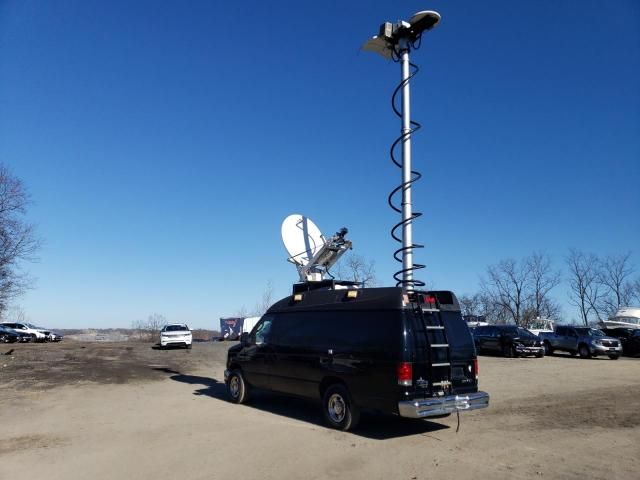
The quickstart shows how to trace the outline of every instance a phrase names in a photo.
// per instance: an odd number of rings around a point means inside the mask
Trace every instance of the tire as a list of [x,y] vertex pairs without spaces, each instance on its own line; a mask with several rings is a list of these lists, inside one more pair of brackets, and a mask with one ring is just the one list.
[[330,427],[338,430],[347,431],[351,430],[358,424],[360,417],[359,409],[355,405],[346,387],[340,384],[332,384],[325,392],[323,396],[323,413],[326,421]]
[[228,394],[230,398],[231,402],[239,404],[247,403],[249,396],[249,392],[248,387],[240,370],[233,370],[230,374],[226,385]]
[[511,358],[518,355],[514,355],[515,352],[512,346],[510,345],[504,345],[502,348],[502,352],[504,357],[509,358]]
[[541,351],[536,354],[537,359],[538,358],[543,358],[545,356],[545,352],[543,351]]
[[551,356],[549,355],[553,355],[553,351],[554,351],[549,341],[544,341],[545,354]]
[[188,344],[187,346],[186,344],[186,348],[190,350],[191,348],[192,350],[192,344]]
[[587,345],[583,344],[582,343],[579,347],[578,352],[581,358],[591,358],[591,354]]
[[619,355],[617,354],[612,354],[607,356],[612,360],[617,360],[619,359]]

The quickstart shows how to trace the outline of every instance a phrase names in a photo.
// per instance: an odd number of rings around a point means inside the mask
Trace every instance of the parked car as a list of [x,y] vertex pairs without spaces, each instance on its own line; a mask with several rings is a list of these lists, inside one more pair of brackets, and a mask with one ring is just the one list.
[[174,346],[183,346],[188,349],[192,349],[192,332],[186,324],[170,324],[162,327],[160,334],[160,343],[161,347]]
[[536,318],[527,325],[527,330],[536,335],[544,332],[551,333],[554,331],[554,321],[550,319]]
[[251,332],[242,334],[240,344],[232,346],[228,351],[225,379],[231,402],[245,403],[253,389],[262,389],[314,399],[320,399],[325,419],[329,426],[343,431],[356,427],[362,409],[375,410],[411,418],[423,418],[488,407],[489,394],[478,390],[478,366],[472,337],[461,315],[458,301],[452,292],[413,292],[407,295],[399,288],[328,289],[301,290],[271,306]]
[[2,325],[6,327],[22,333],[30,335],[33,341],[40,342],[45,342],[48,332],[39,329],[33,325],[28,323],[18,322],[3,322]]
[[579,354],[583,358],[591,358],[600,355],[607,355],[610,359],[617,360],[622,353],[622,343],[616,338],[607,336],[600,330],[588,327],[562,326],[556,326],[555,333],[542,333],[538,336],[543,340],[546,352],[549,356],[555,351],[566,351],[573,355]]
[[616,338],[620,340],[622,345],[623,354],[629,356],[640,356],[640,329],[636,328],[603,328],[602,330],[607,336]]
[[28,334],[17,331],[7,327],[3,324],[0,324],[0,343],[26,342],[32,341],[32,335]]
[[56,342],[62,341],[64,337],[64,335],[58,332],[50,331],[48,337],[47,336],[47,341]]
[[544,357],[544,348],[540,339],[534,334],[524,328],[513,325],[491,325],[489,326],[478,326],[473,331],[473,335],[476,348],[479,353],[486,352],[500,353],[506,357],[516,357],[524,355],[534,355],[538,357]]

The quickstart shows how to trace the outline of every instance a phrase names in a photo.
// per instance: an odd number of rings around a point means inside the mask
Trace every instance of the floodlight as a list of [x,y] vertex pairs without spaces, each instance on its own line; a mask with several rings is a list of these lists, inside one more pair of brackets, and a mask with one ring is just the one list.
[[441,18],[440,14],[434,11],[426,10],[414,14],[409,21],[399,21],[395,24],[388,22],[383,23],[380,27],[379,34],[372,38],[363,45],[363,50],[371,51],[379,54],[387,59],[393,58],[394,54],[399,54],[398,48],[401,43],[412,42],[416,42],[424,32],[432,29],[439,23]]

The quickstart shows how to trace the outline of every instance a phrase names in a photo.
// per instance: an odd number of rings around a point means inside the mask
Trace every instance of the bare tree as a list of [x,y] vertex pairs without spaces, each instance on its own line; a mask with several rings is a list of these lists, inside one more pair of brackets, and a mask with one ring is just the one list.
[[245,305],[243,305],[237,310],[233,316],[234,317],[240,318],[244,318],[250,316],[250,313],[248,309]]
[[557,305],[549,297],[550,291],[561,283],[561,273],[553,268],[551,260],[549,256],[540,252],[535,252],[526,259],[526,264],[530,277],[530,286],[529,309],[533,318],[541,317],[550,318],[551,310],[557,310]]
[[159,342],[160,340],[160,329],[167,324],[167,318],[160,314],[155,313],[148,316],[147,320],[139,320],[132,322],[132,328],[134,331],[134,336],[141,340]]
[[23,308],[17,305],[13,305],[7,309],[6,318],[12,322],[19,323],[24,323],[29,321],[26,313]]
[[638,302],[636,303],[640,306],[640,278],[637,278],[632,284],[632,290],[631,295],[632,301]]
[[603,285],[606,292],[602,300],[605,312],[609,316],[614,315],[621,306],[628,306],[631,302],[633,295],[633,285],[629,278],[634,272],[634,268],[630,262],[631,252],[625,254],[608,256],[601,263],[599,282]]
[[496,313],[501,317],[506,313],[516,325],[520,325],[523,321],[523,314],[526,306],[527,296],[527,288],[530,280],[531,274],[526,261],[518,262],[512,258],[500,261],[497,265],[492,265],[487,268],[487,279],[482,279],[481,283],[482,287],[483,293],[488,296]]
[[375,272],[375,261],[371,260],[367,260],[364,256],[350,253],[343,257],[341,262],[338,264],[337,275],[339,278],[351,280],[355,282],[361,282],[363,286],[371,287],[377,285],[377,280]]
[[477,293],[472,295],[468,295],[466,294],[458,297],[462,315],[467,316],[477,316],[481,315],[481,295]]
[[588,326],[592,313],[601,321],[600,306],[603,296],[600,280],[599,263],[597,256],[593,254],[586,254],[575,249],[570,249],[569,255],[566,259],[568,269],[570,293],[569,298],[570,303],[578,308],[580,313],[581,319],[584,324]]
[[40,247],[41,241],[36,237],[34,226],[25,221],[25,217],[30,198],[22,181],[13,175],[6,166],[0,164],[0,316],[4,313],[10,301],[23,293],[31,284],[31,279],[21,268],[23,262],[36,260],[35,254]]
[[269,280],[264,291],[260,300],[256,304],[254,310],[254,316],[262,316],[266,312],[273,302],[273,296],[274,288],[273,281]]

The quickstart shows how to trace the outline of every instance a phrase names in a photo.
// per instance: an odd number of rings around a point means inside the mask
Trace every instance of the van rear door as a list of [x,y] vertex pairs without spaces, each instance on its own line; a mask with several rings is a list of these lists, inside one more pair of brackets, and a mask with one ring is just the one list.
[[413,384],[415,394],[424,397],[477,392],[475,365],[476,354],[472,335],[455,304],[447,305],[418,303],[412,305],[412,309],[407,312],[412,333],[412,362]]
[[466,323],[458,311],[441,311],[440,313],[445,329],[449,346],[449,352],[451,367],[452,394],[457,394],[468,393],[477,391],[476,366],[476,353],[472,335]]

